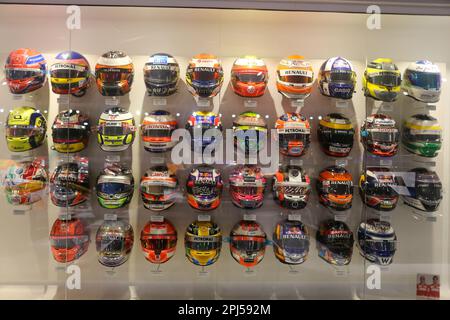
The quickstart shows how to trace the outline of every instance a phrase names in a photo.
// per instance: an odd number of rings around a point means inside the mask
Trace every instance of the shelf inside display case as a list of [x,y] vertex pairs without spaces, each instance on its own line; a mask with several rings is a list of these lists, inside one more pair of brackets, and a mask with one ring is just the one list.
[[[31,79],[44,69],[46,78],[35,91],[23,94],[12,93],[21,84],[5,74],[0,90],[0,119],[4,139],[0,139],[2,187],[0,236],[6,244],[0,277],[0,299],[15,292],[18,298],[28,298],[71,299],[373,299],[415,299],[419,274],[440,276],[440,298],[450,298],[448,283],[449,271],[448,164],[449,92],[447,79],[450,66],[449,45],[437,36],[437,31],[450,27],[449,17],[383,15],[381,30],[367,29],[366,14],[224,10],[183,8],[81,7],[81,29],[66,29],[67,13],[59,6],[21,6],[0,4],[0,31],[15,26],[14,36],[0,32],[0,58],[9,70],[22,69],[6,62],[11,52],[25,46],[39,51],[26,53],[33,62]],[[438,102],[422,103],[400,92],[396,101],[381,101],[365,96],[363,78],[370,61],[378,57],[392,57],[401,79],[409,65],[419,59],[431,60],[440,70],[442,88]],[[412,153],[402,140],[405,129],[433,137],[438,129],[442,131],[441,149],[426,143],[434,158]],[[346,85],[355,81],[351,91],[325,84],[332,60],[341,68],[347,61],[352,61]],[[80,271],[80,288],[66,286],[74,268]],[[374,269],[380,271],[381,287],[377,289],[367,285]],[[427,40],[427,46],[410,48],[410,33]],[[80,88],[84,93],[62,94],[54,91]],[[163,81],[174,93],[160,97]],[[386,116],[374,130],[374,114]],[[41,37],[28,37],[30,29],[39,28]],[[407,120],[417,113],[434,117],[415,120]],[[249,62],[242,72],[238,58]],[[65,71],[78,72],[73,80]],[[398,145],[390,149],[385,145],[393,141]],[[391,256],[372,255],[389,252]]]

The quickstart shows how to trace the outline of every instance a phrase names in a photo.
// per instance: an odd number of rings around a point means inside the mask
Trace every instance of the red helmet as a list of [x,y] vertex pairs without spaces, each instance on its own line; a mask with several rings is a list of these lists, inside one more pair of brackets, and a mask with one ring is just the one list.
[[144,227],[141,232],[140,241],[141,239],[141,247],[146,259],[152,263],[161,264],[167,262],[175,253],[177,241],[177,233],[175,228],[169,220],[165,219],[162,221],[149,221]]
[[245,97],[258,97],[263,95],[267,86],[268,76],[268,71],[266,65],[263,60],[253,56],[246,56],[241,58],[236,59],[231,70],[231,82],[233,90],[236,94]]
[[267,237],[260,224],[255,221],[240,220],[233,228],[230,234],[230,250],[233,257],[238,263],[246,267],[252,267],[261,262],[264,257]]
[[397,129],[395,120],[388,115],[382,114],[373,114],[368,116],[361,127],[360,133],[361,137],[361,141],[367,151],[378,156],[390,157],[395,155],[398,149],[399,135],[399,130]]
[[74,261],[80,257],[88,250],[89,242],[89,237],[82,222],[77,218],[70,218],[67,220],[59,218],[53,224],[50,234],[51,249],[54,259],[58,262],[64,263]]
[[23,48],[12,51],[7,58],[5,66],[6,81],[12,94],[25,94],[36,90],[42,87],[45,83],[47,66],[46,61],[42,54],[32,49]]

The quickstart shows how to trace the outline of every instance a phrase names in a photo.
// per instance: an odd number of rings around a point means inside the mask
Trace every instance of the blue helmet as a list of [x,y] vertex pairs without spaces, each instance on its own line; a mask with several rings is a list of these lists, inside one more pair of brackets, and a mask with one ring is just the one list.
[[308,253],[309,253],[310,237],[308,229],[306,225],[300,221],[284,220],[286,221],[279,222],[276,226],[273,235],[273,247],[276,258],[282,263],[294,265],[303,263],[307,258]]
[[222,126],[220,116],[212,112],[206,111],[194,111],[187,121],[186,128],[191,135],[191,149],[197,151],[197,147],[201,147],[202,150],[211,144],[216,144],[216,139],[214,135],[214,131],[209,131],[210,129],[222,131]]
[[378,219],[371,219],[361,223],[358,229],[358,245],[361,255],[371,262],[380,265],[388,265],[392,263],[394,255],[396,251],[396,245],[397,237],[394,230],[389,222],[381,221]]
[[335,98],[344,99],[351,99],[355,88],[356,78],[356,74],[350,61],[342,57],[332,57],[324,62],[321,67],[318,76],[318,83],[320,91],[323,95]]

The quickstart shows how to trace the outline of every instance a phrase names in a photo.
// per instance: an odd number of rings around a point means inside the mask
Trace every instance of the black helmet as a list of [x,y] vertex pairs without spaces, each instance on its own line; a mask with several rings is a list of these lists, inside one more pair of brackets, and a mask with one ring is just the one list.
[[430,212],[436,211],[438,208],[442,198],[442,184],[436,172],[428,170],[424,168],[415,168],[409,172],[414,173],[415,178],[415,182],[414,186],[408,188],[409,194],[402,197],[405,203],[406,204],[420,210]]
[[327,155],[338,157],[343,157],[348,156],[353,146],[354,135],[355,131],[352,124],[351,120],[345,116],[339,113],[331,113],[320,120],[317,132],[319,141],[322,149]]
[[343,222],[330,219],[321,223],[316,234],[317,245],[318,251],[318,255],[327,262],[331,264],[340,266],[349,264],[352,258],[354,238],[351,229]]
[[150,56],[144,67],[144,80],[149,95],[158,96],[168,96],[176,92],[178,81],[180,77],[180,70],[178,62],[172,55],[164,53],[158,53]]

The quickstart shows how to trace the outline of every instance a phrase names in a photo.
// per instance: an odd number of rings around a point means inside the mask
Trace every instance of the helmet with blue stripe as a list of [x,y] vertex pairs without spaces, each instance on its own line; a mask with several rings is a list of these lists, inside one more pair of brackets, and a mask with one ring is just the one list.
[[356,74],[350,61],[342,57],[332,57],[325,61],[321,67],[318,76],[318,83],[320,91],[323,95],[341,99],[351,99],[355,88],[356,78]]

